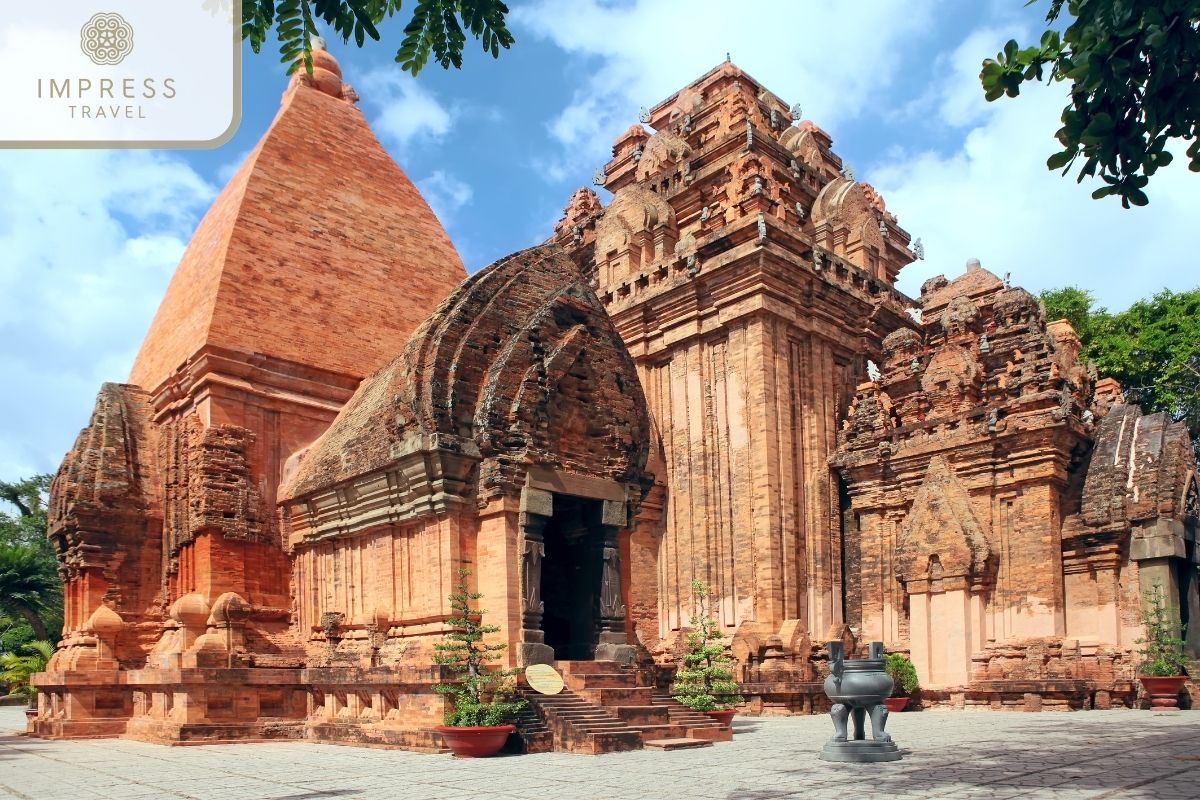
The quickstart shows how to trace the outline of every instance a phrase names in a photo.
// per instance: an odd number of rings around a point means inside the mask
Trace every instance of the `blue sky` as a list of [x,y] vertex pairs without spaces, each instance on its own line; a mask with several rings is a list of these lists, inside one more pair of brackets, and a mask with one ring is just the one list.
[[[757,0],[734,5],[703,0],[535,0],[511,4],[516,44],[496,61],[471,49],[461,72],[430,66],[415,81],[392,63],[394,24],[363,50],[330,42],[380,139],[434,206],[471,271],[548,236],[567,199],[608,157],[612,139],[637,120],[638,107],[653,105],[730,55],[736,63],[833,135],[835,150],[881,193],[904,227],[924,241],[928,258],[905,269],[899,288],[915,296],[923,280],[936,274],[957,275],[970,256],[1032,290],[1072,284],[1089,288],[1113,310],[1165,287],[1181,291],[1200,283],[1191,239],[1199,181],[1176,162],[1153,180],[1150,207],[1132,210],[1089,199],[1087,190],[1044,169],[1066,93],[1062,88],[1030,87],[1019,99],[985,104],[976,78],[982,57],[995,54],[1008,38],[1030,39],[1038,29],[1045,3],[1026,9],[1020,0],[968,3],[952,0],[830,2]],[[0,151],[0,363],[9,389],[0,395],[0,480],[53,469],[88,418],[100,382],[124,380],[169,277],[202,213],[275,114],[286,80],[273,48],[245,59],[243,123],[231,143],[212,151]]]

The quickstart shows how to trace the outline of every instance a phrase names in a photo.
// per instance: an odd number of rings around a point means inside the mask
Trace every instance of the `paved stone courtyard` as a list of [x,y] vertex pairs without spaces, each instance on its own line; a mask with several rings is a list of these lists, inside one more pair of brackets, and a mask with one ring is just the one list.
[[1011,713],[932,712],[895,714],[888,725],[906,754],[903,761],[871,767],[833,765],[817,760],[816,753],[831,729],[826,717],[739,718],[734,742],[696,750],[666,753],[646,751],[602,756],[544,754],[473,761],[398,751],[295,742],[187,747],[164,747],[123,740],[48,742],[14,734],[24,726],[20,708],[0,707],[0,800],[42,800],[103,798],[209,800],[323,800],[330,798],[453,800],[460,798],[530,799],[717,798],[760,800],[783,798],[845,798],[863,790],[884,798],[1200,798],[1200,713],[1132,711],[1027,714]]

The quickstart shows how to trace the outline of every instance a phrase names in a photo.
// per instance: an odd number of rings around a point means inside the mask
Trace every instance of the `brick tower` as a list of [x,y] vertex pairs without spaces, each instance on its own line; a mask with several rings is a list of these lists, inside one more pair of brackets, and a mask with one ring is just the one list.
[[[291,568],[277,529],[276,496],[288,456],[320,437],[360,382],[398,352],[416,326],[466,274],[460,259],[428,205],[373,135],[333,56],[318,48],[311,76],[302,70],[291,81],[274,122],[202,219],[174,275],[133,366],[129,384],[102,387],[91,422],[66,457],[53,483],[49,532],[59,554],[66,585],[64,638],[41,685],[50,708],[39,730],[48,735],[88,735],[123,731],[132,709],[127,669],[169,668],[182,693],[136,692],[132,704],[172,694],[190,708],[164,714],[142,735],[180,739],[204,702],[203,676],[177,669],[200,664],[204,633],[234,609],[254,626],[256,640],[244,648],[261,653],[259,663],[300,666],[298,640],[289,630]],[[233,717],[245,716],[232,697],[209,702],[218,709],[228,700]],[[145,669],[140,674],[151,683],[168,679]]]
[[912,324],[905,311],[913,302],[892,288],[899,270],[913,259],[908,237],[871,186],[857,182],[831,149],[831,138],[735,65],[727,61],[643,114],[642,121],[615,140],[612,159],[594,178],[614,196],[603,212],[590,189],[576,192],[556,233],[585,266],[636,363],[663,446],[657,471],[666,498],[661,539],[633,543],[644,586],[658,586],[634,604],[642,641],[666,640],[688,621],[692,575],[711,585],[725,626],[737,627],[740,647],[763,650],[781,637],[784,650],[795,650],[806,633],[819,639],[842,618],[838,488],[827,462],[836,445],[836,425],[886,332]]

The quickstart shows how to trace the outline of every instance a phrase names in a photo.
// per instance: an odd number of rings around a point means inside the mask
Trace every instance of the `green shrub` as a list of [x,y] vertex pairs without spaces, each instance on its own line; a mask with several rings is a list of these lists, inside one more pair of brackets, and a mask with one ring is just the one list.
[[884,656],[884,664],[885,670],[894,681],[892,696],[909,696],[919,688],[919,679],[915,666],[907,656],[901,653],[889,653]]
[[445,714],[444,725],[455,727],[503,725],[525,706],[525,700],[514,699],[516,670],[501,670],[490,667],[488,663],[499,659],[506,645],[502,643],[487,644],[482,641],[486,635],[498,632],[500,627],[482,624],[484,610],[472,607],[472,602],[480,599],[482,594],[470,591],[467,582],[470,572],[460,569],[458,590],[448,596],[455,614],[446,622],[454,629],[445,635],[445,641],[435,645],[434,662],[448,667],[459,676],[455,682],[435,685],[434,690],[440,694],[453,696],[454,709]]
[[32,675],[44,671],[54,651],[54,646],[50,641],[36,640],[21,646],[21,652],[6,652],[0,655],[0,678],[7,686],[10,693],[21,696],[32,697],[35,691],[31,684]]
[[731,671],[736,663],[723,640],[725,635],[717,621],[709,616],[708,603],[709,592],[704,582],[693,580],[692,587],[696,610],[690,619],[691,628],[685,639],[688,651],[683,657],[683,665],[677,671],[671,690],[672,696],[682,704],[698,711],[723,710],[742,704],[744,700]]

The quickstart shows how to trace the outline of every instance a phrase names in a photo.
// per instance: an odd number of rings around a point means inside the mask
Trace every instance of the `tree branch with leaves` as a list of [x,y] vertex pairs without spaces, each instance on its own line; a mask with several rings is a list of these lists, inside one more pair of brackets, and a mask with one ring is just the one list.
[[[283,62],[289,65],[289,73],[303,65],[306,70],[312,71],[312,38],[321,34],[318,23],[348,44],[352,39],[359,48],[369,39],[380,41],[379,25],[403,11],[403,0],[243,0],[242,36],[257,54],[273,30]],[[413,0],[411,17],[407,23],[394,60],[415,77],[431,58],[443,68],[461,68],[463,53],[468,36],[480,41],[484,52],[498,58],[501,49],[508,49],[515,41],[506,24],[507,6],[499,0]]]
[[[1186,151],[1190,170],[1200,172],[1200,32],[1200,0],[1051,0],[1046,20],[1049,27],[1035,45],[1023,47],[1011,39],[994,59],[984,60],[980,78],[988,101],[1018,96],[1025,82],[1070,83],[1070,101],[1061,114],[1062,127],[1055,134],[1063,149],[1048,158],[1047,167],[1067,174],[1079,163],[1077,182],[1096,176],[1105,184],[1092,192],[1092,197],[1119,196],[1124,207],[1147,205],[1149,198],[1144,190],[1155,173],[1174,159],[1167,147],[1173,139],[1191,142]],[[1071,19],[1061,32],[1057,28],[1066,17]]]

